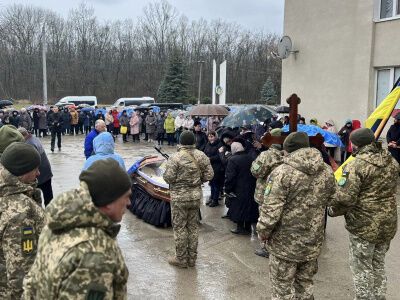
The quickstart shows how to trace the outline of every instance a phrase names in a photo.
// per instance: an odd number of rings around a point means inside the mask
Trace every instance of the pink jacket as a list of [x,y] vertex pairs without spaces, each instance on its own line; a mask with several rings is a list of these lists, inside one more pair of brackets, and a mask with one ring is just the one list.
[[137,115],[135,113],[130,119],[130,123],[129,121],[130,127],[130,131],[132,135],[139,134],[140,132],[139,123],[139,119]]

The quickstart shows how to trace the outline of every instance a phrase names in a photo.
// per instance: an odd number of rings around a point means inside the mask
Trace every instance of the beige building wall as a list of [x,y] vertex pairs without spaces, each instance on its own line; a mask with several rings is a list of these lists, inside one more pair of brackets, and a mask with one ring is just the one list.
[[400,28],[400,20],[374,23],[377,0],[330,0],[326,1],[316,0],[285,0],[284,34],[290,36],[293,42],[295,50],[300,51],[295,55],[291,54],[287,59],[283,60],[282,83],[282,104],[286,104],[286,98],[295,92],[301,98],[302,102],[298,111],[308,120],[315,116],[321,124],[328,119],[334,119],[338,130],[346,119],[360,119],[363,123],[375,107],[376,71],[375,66],[391,66],[400,65],[400,43],[398,39]]

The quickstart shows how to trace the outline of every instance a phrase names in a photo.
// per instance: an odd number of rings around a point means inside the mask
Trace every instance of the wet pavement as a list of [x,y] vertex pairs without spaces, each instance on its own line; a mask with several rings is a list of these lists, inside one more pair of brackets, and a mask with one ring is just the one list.
[[[167,264],[166,259],[174,253],[172,229],[159,229],[145,223],[127,211],[122,222],[122,228],[117,240],[124,254],[130,274],[128,285],[128,299],[269,299],[270,291],[270,284],[268,276],[268,260],[254,255],[254,251],[259,245],[255,236],[235,236],[228,231],[234,227],[233,223],[220,217],[226,210],[224,206],[209,208],[203,204],[201,208],[203,219],[200,229],[198,262],[196,268],[184,269],[177,269]],[[328,219],[326,239],[319,261],[319,271],[315,278],[315,299],[353,299],[352,279],[348,263],[348,235],[342,218]],[[79,182],[78,177],[84,162],[83,147],[83,135],[63,137],[62,151],[50,152],[50,137],[41,138],[53,168],[53,186],[55,195],[77,186]],[[400,299],[398,288],[400,281],[400,234],[397,234],[391,245],[386,261],[388,284],[387,299]],[[150,144],[143,142],[139,144],[127,143],[123,145],[120,136],[116,143],[116,150],[124,159],[128,169],[138,157],[153,154],[157,154]],[[173,153],[176,148],[166,146],[162,148],[168,153]],[[208,185],[204,191],[204,201],[209,195]]]

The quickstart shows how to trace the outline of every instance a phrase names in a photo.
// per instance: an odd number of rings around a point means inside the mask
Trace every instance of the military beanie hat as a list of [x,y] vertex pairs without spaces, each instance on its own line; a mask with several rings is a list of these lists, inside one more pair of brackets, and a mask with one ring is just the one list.
[[40,156],[37,150],[32,146],[23,142],[14,142],[5,149],[1,157],[1,163],[7,171],[16,176],[20,176],[30,172],[39,166],[41,162]]
[[182,132],[179,138],[179,143],[182,145],[194,145],[195,143],[195,137],[193,132],[188,130]]
[[122,169],[116,160],[110,158],[96,161],[86,170],[81,172],[79,179],[87,184],[93,203],[98,207],[104,206],[113,202],[126,193],[131,187],[131,181],[126,171]]
[[9,145],[14,142],[25,142],[24,138],[20,132],[12,125],[5,125],[0,128],[0,156]]
[[361,128],[351,132],[350,137],[350,141],[355,145],[359,147],[362,147],[366,145],[370,144],[375,141],[375,137],[373,132],[371,129],[367,128]]
[[281,136],[281,134],[282,130],[279,128],[275,128],[270,131],[271,136]]
[[306,133],[302,132],[293,132],[288,135],[285,140],[283,144],[283,149],[289,153],[293,152],[302,148],[306,148],[310,146],[309,143],[309,139]]

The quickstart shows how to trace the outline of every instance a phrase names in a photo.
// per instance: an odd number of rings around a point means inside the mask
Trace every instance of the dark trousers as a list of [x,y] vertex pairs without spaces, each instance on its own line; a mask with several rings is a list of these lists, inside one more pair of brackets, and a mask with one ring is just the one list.
[[86,136],[91,130],[91,126],[86,126],[84,128]]
[[127,134],[122,134],[123,140],[123,141],[127,141]]
[[58,148],[61,148],[61,132],[59,131],[52,130],[51,133],[51,149],[54,150],[56,135],[57,137],[57,144]]
[[167,133],[167,137],[168,145],[169,145],[173,146],[174,144],[174,135],[176,134],[172,133]]
[[40,132],[38,128],[35,127],[34,130],[35,135],[37,138],[39,134],[40,137]]
[[72,125],[71,123],[71,130],[70,134],[74,135],[73,134],[75,133],[76,135],[79,134],[79,126],[78,124]]
[[135,141],[140,142],[140,140],[139,135],[141,134],[134,134],[132,135],[133,139],[133,142],[137,142]]
[[352,153],[350,152],[342,151],[341,154],[341,161],[342,163],[350,157]]
[[163,145],[164,135],[164,133],[158,133],[157,136],[158,145],[161,145],[159,144]]
[[39,137],[42,136],[44,137],[47,136],[47,130],[45,129],[39,129]]
[[105,127],[107,127],[107,132],[112,133],[113,133],[114,127],[112,123],[111,123]]
[[215,202],[217,202],[219,198],[221,190],[222,190],[222,185],[220,180],[216,179],[211,179],[209,183],[211,188],[211,197],[209,198]]
[[38,188],[42,190],[43,194],[44,202],[45,206],[47,206],[53,198],[52,181],[50,178],[49,180],[37,186]]
[[113,133],[116,137],[119,133],[119,127],[114,127],[113,129]]

